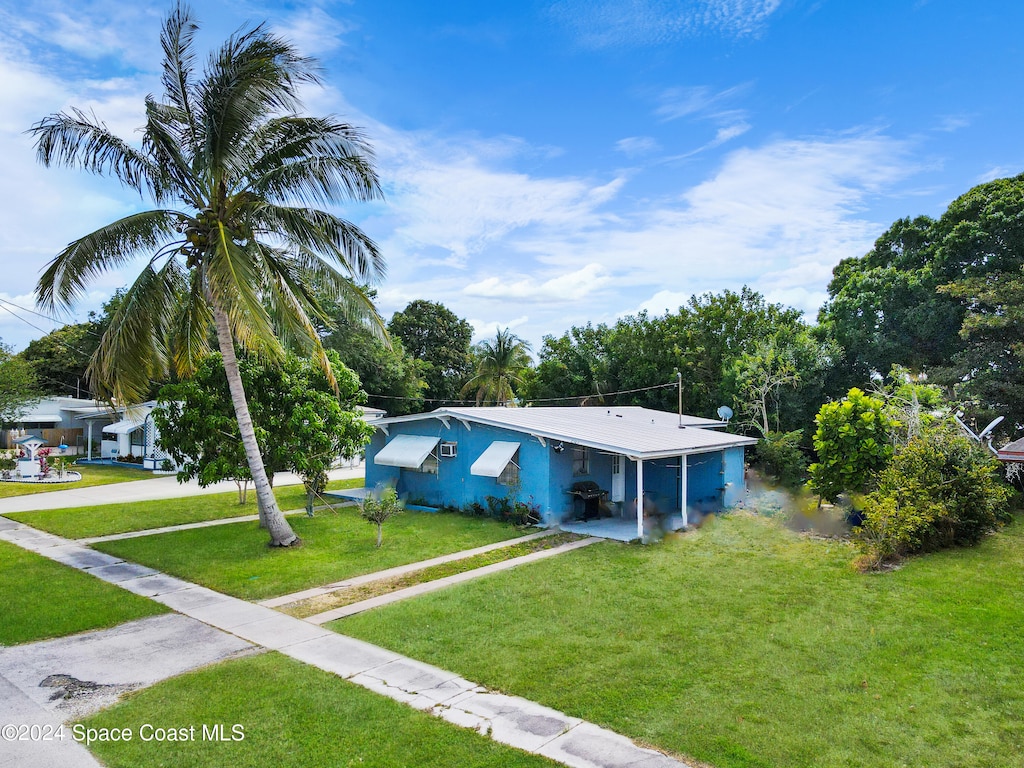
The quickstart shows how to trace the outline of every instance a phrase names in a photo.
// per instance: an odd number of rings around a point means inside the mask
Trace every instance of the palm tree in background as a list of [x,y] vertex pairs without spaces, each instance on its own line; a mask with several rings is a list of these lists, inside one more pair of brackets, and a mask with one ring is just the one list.
[[462,390],[463,398],[475,390],[476,405],[494,404],[504,406],[515,406],[515,388],[523,384],[523,374],[533,365],[529,353],[531,345],[506,329],[497,331],[494,341],[486,340],[479,343],[474,350],[476,359],[476,373],[465,385]]
[[237,32],[212,54],[202,72],[196,71],[193,37],[198,28],[188,7],[177,5],[163,24],[162,101],[149,95],[139,148],[112,134],[96,117],[78,110],[50,115],[32,127],[39,162],[111,175],[153,202],[153,209],[129,215],[69,244],[49,263],[36,288],[38,304],[52,310],[71,307],[94,277],[145,256],[147,262],[114,314],[89,367],[90,380],[101,395],[124,404],[140,402],[154,380],[173,372],[187,378],[211,349],[211,326],[221,352],[261,515],[274,545],[286,546],[299,541],[278,508],[263,465],[238,367],[235,345],[272,362],[282,359],[286,345],[316,358],[333,383],[333,375],[312,321],[329,322],[320,300],[340,301],[356,316],[381,324],[369,295],[360,287],[383,276],[384,263],[374,243],[355,225],[312,206],[382,197],[371,149],[360,131],[336,119],[299,116],[298,87],[319,82],[316,63],[261,26]]

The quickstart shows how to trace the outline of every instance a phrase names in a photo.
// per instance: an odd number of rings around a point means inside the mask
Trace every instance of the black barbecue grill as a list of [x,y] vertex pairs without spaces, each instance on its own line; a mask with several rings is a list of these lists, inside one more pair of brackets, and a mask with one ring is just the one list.
[[600,509],[602,500],[608,495],[608,491],[600,488],[596,482],[590,480],[574,483],[568,492],[574,499],[574,509],[575,517],[584,521],[601,517]]

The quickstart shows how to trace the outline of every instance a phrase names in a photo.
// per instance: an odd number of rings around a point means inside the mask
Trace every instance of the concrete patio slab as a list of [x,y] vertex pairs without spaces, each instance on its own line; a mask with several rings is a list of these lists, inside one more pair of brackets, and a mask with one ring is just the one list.
[[81,716],[110,704],[125,690],[146,686],[166,678],[251,650],[254,646],[234,636],[182,615],[167,614],[126,623],[110,629],[0,649],[0,675],[40,707],[68,718]]
[[330,633],[324,637],[289,646],[282,652],[291,657],[344,678],[349,678],[403,658],[398,654],[350,637]]
[[656,751],[640,747],[625,737],[589,723],[583,723],[535,751],[539,754],[574,768],[679,768],[685,764]]

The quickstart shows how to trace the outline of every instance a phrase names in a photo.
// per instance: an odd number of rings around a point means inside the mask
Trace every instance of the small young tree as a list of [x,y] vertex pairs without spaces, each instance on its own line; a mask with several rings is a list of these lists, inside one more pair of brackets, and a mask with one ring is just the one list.
[[884,401],[866,394],[858,388],[852,388],[841,401],[823,404],[816,418],[817,430],[814,436],[814,447],[819,460],[809,466],[811,488],[822,498],[833,501],[843,492],[862,492],[866,490],[874,474],[884,468],[892,457],[891,431],[898,425],[886,414]]
[[361,506],[361,514],[363,518],[377,526],[376,548],[381,548],[382,541],[383,524],[392,517],[403,512],[404,504],[399,500],[397,492],[394,487],[386,487],[377,495],[370,494],[366,497]]

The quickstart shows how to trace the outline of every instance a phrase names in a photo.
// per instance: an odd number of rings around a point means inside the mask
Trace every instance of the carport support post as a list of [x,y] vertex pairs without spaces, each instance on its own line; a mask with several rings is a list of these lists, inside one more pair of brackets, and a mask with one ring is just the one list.
[[643,459],[638,457],[636,460],[637,464],[637,500],[636,505],[637,509],[636,513],[637,525],[637,538],[643,539],[644,533],[643,517],[644,511],[643,486]]
[[680,474],[680,492],[682,523],[684,528],[688,527],[687,492],[687,472],[688,466],[687,455],[681,455]]
[[87,460],[90,461],[92,460],[92,436],[93,424],[92,420],[87,420]]

